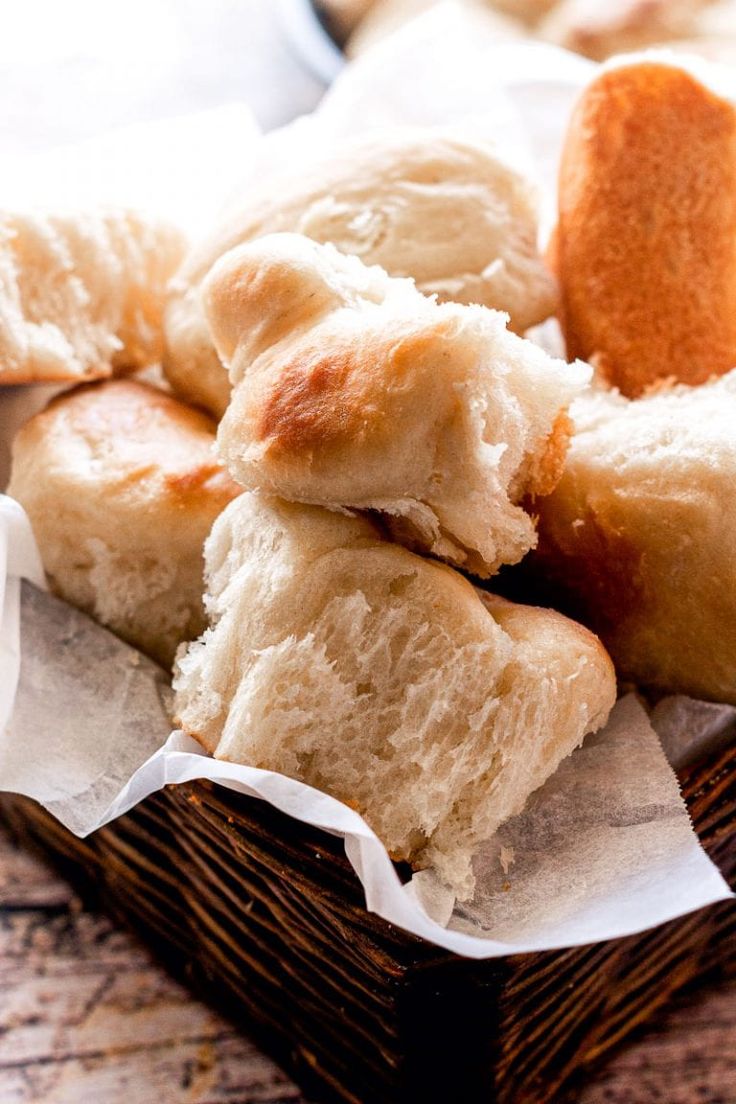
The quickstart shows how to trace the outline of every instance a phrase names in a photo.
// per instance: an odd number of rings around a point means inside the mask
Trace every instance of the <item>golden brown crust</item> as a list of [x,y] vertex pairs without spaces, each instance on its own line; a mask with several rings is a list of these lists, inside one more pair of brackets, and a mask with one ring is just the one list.
[[605,377],[629,396],[637,396],[663,376],[695,385],[731,369],[736,362],[736,113],[732,105],[713,93],[682,68],[657,61],[643,61],[611,68],[596,79],[583,94],[571,121],[561,163],[558,230],[553,251],[561,284],[562,304],[561,319],[570,356],[593,360]]
[[559,415],[587,380],[589,369],[551,361],[537,346],[507,332],[502,315],[478,306],[438,304],[420,294],[412,284],[297,235],[277,233],[232,250],[215,265],[203,285],[202,300],[215,344],[228,368],[235,390],[218,432],[219,454],[243,487],[266,489],[286,499],[342,509],[373,509],[392,519],[395,537],[483,576],[519,559],[535,541],[533,522],[521,504],[527,491],[540,495],[553,487],[560,474],[567,440],[566,423]]
[[525,491],[527,499],[533,502],[536,497],[550,494],[558,484],[563,472],[570,439],[574,428],[571,420],[566,411],[560,411],[553,425],[552,431],[544,442],[542,451],[534,455],[528,470]]
[[[268,441],[270,449],[284,452],[297,452],[314,448],[353,434],[357,429],[357,412],[354,403],[351,407],[345,399],[350,380],[354,376],[355,358],[353,350],[349,349],[337,353],[328,358],[317,353],[314,360],[310,361],[305,350],[297,363],[286,367],[267,398],[260,419],[257,432],[259,439]],[[334,403],[338,396],[342,398],[342,402]]]
[[598,632],[611,653],[621,677],[665,691],[736,703],[736,568],[732,551],[736,543],[736,506],[732,489],[736,464],[733,430],[736,420],[736,371],[699,387],[672,387],[630,402],[604,390],[579,400],[572,411],[576,426],[563,476],[554,492],[537,503],[539,542],[524,566],[548,587],[545,597]]
[[[327,349],[322,341],[299,347],[297,360],[278,367],[264,401],[257,432],[271,453],[296,455],[342,442],[346,446],[390,430],[389,403],[384,400],[384,391],[401,392],[417,387],[417,366],[424,364],[434,356],[438,362],[446,359],[447,351],[440,344],[449,326],[441,323],[398,329],[389,336],[375,335],[369,350],[380,370],[367,371],[365,350],[356,338],[348,344]],[[399,407],[393,405],[393,413],[399,415]]]
[[209,416],[151,385],[140,381],[122,379],[107,382],[103,388],[94,383],[82,385],[53,398],[44,410],[27,422],[15,439],[13,454],[17,455],[68,435],[68,440],[83,441],[99,465],[100,478],[113,479],[118,487],[123,480],[135,484],[153,475],[160,480],[160,488],[184,505],[192,507],[199,498],[216,495],[222,499],[222,507],[240,491],[218,462],[213,450],[215,424]]
[[697,32],[699,15],[713,0],[563,0],[555,6],[537,30],[541,37],[595,60],[603,60],[614,54],[643,49],[658,43],[667,43]]
[[171,664],[177,645],[202,630],[202,545],[216,516],[241,490],[218,464],[214,452],[214,425],[208,417],[150,385],[126,379],[82,386],[59,396],[22,428],[14,443],[10,494],[19,500],[29,515],[51,586],[55,591],[167,666]]

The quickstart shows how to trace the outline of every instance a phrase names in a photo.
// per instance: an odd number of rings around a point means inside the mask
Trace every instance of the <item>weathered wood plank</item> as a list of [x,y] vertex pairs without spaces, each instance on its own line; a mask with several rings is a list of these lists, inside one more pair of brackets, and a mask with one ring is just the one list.
[[4,1104],[120,1104],[133,1101],[138,1104],[274,1104],[300,1104],[303,1099],[296,1088],[265,1059],[256,1053],[244,1055],[241,1040],[226,1036],[177,1044],[173,1046],[142,1049],[131,1055],[114,1053],[77,1059],[68,1058],[9,1071],[0,1075],[0,1090]]
[[43,864],[25,851],[11,846],[10,842],[4,834],[0,836],[0,909],[8,910],[16,906],[26,909],[69,905],[75,895],[72,888]]
[[37,859],[11,846],[6,836],[0,832],[0,1100],[5,1104],[102,1104],[133,1101],[137,1104],[222,1104],[247,1101],[257,1104],[299,1104],[303,1099],[299,1091],[273,1063],[154,964],[142,946],[101,916],[82,911],[72,889]]
[[[159,969],[135,940],[113,927],[106,918],[83,911],[69,886],[34,858],[15,849],[0,832],[0,1099],[5,1104],[126,1104],[306,1104],[300,1092],[275,1065],[213,1012],[203,1006]],[[579,1104],[734,1104],[736,1100],[736,986],[730,985],[684,998],[652,1028],[622,1051],[582,1093]]]
[[582,1094],[578,1104],[734,1104],[736,1100],[736,985],[732,984],[683,998],[651,1028],[621,1051]]

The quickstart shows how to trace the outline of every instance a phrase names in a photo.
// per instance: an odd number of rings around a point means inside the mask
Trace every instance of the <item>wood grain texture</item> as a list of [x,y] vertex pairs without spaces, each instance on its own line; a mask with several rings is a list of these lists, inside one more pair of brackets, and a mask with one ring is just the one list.
[[[102,916],[84,911],[69,885],[37,859],[17,848],[0,832],[0,1100],[12,1104],[192,1104],[307,1104],[304,1097],[275,1064],[221,1018],[204,1007],[153,963],[141,945]],[[680,999],[658,1022],[621,1052],[582,1092],[578,1104],[732,1104],[736,1099],[736,983],[697,991]]]
[[734,1104],[736,1100],[736,983],[687,994],[679,999],[658,1022],[618,1054],[581,1093],[579,1104]]
[[[736,967],[736,909],[723,904],[628,939],[569,950],[476,963],[460,960],[396,929],[364,910],[361,889],[336,839],[294,821],[265,804],[204,783],[193,783],[157,793],[119,820],[80,842],[31,801],[3,796],[0,811],[22,841],[52,858],[84,892],[145,936],[163,962],[246,1028],[318,1099],[376,1104],[448,1104],[448,1100],[506,1104],[558,1104],[577,1099],[604,1057],[665,1006],[676,992],[695,980],[732,978]],[[736,878],[736,747],[685,771],[680,778],[693,820],[707,850],[730,878]]]
[[4,1104],[157,1104],[224,1104],[246,1101],[261,1104],[305,1104],[299,1089],[251,1043],[154,964],[142,945],[103,916],[84,910],[68,883],[0,834],[0,1101]]

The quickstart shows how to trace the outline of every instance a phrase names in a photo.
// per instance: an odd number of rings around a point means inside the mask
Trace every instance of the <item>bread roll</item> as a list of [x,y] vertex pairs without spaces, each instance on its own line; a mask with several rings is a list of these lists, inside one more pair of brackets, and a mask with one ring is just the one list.
[[499,12],[523,21],[526,25],[535,26],[546,15],[557,6],[559,0],[484,0],[489,6]]
[[174,281],[166,313],[166,375],[179,394],[221,416],[229,400],[229,385],[209,337],[200,302],[200,284],[215,261],[234,246],[275,231],[295,231],[386,268],[393,275],[414,277],[421,291],[448,300],[479,303],[510,312],[512,328],[520,332],[552,314],[556,304],[556,284],[540,258],[537,243],[536,195],[531,184],[482,143],[444,130],[400,128],[361,139],[285,181],[252,190],[210,239],[188,257]]
[[162,316],[166,283],[182,259],[185,242],[176,230],[131,212],[114,210],[96,214],[56,215],[0,213],[0,384],[93,380],[159,363],[162,351]]
[[733,488],[736,475],[736,370],[713,383],[693,388],[681,386],[631,402],[607,391],[578,400],[572,410],[576,428],[562,479],[553,495],[539,502],[540,545],[529,561],[537,573],[557,586],[564,608],[600,634],[622,676],[643,685],[736,704],[736,499]]
[[697,384],[736,366],[736,109],[674,60],[628,58],[603,71],[584,92],[571,121],[560,169],[559,218],[555,249],[562,299],[562,323],[569,355],[595,360],[604,375],[628,396],[636,396],[662,378]]
[[676,40],[668,43],[668,48],[703,57],[710,61],[720,63],[732,67],[736,62],[736,0],[719,0],[701,7],[691,33],[691,37]]
[[696,33],[700,12],[709,6],[710,0],[593,0],[562,0],[539,26],[538,32],[541,37],[573,51],[597,60],[603,60],[614,54],[635,50],[691,36]]
[[214,427],[207,417],[146,384],[121,380],[76,389],[59,397],[27,423],[14,441],[12,474],[8,492],[22,504],[29,515],[51,586],[57,593],[166,666],[171,664],[178,643],[195,637],[203,628],[202,593],[202,545],[217,514],[240,491],[219,467],[214,454]]
[[534,524],[522,501],[551,491],[564,463],[567,427],[565,409],[589,378],[589,368],[551,360],[540,348],[507,332],[503,315],[485,308],[436,303],[420,294],[411,281],[388,277],[383,270],[296,235],[272,235],[229,252],[214,267],[203,286],[203,301],[218,354],[229,367],[235,392],[218,432],[219,452],[234,478],[246,488],[262,488],[287,499],[342,509],[378,510],[395,522],[395,535],[484,577],[492,574],[504,563],[516,562],[536,542]]
[[[376,0],[348,41],[346,52],[351,59],[357,57],[436,5],[439,0]],[[496,10],[497,5],[490,3],[486,0],[455,0],[451,5],[458,17],[464,17],[467,10],[475,19],[484,21],[483,30],[496,36],[499,41],[510,40],[521,36],[525,28],[513,16],[515,12],[509,10],[506,15]]]
[[223,512],[206,543],[207,606],[212,628],[179,659],[175,681],[177,722],[217,757],[285,773],[336,796],[361,811],[395,858],[434,868],[462,898],[473,894],[472,853],[502,821],[517,811],[583,738],[604,723],[616,695],[611,662],[594,636],[551,611],[520,607],[477,591],[457,572],[384,541],[371,521],[246,493]]

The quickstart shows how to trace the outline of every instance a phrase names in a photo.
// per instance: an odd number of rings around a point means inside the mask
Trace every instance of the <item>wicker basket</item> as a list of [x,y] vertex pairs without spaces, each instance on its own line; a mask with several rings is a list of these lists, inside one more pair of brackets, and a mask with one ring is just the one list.
[[[30,800],[3,795],[0,812],[16,836],[53,859],[89,899],[102,904],[141,934],[170,968],[241,1023],[317,1100],[373,1104],[448,1103],[557,1104],[574,1094],[575,1085],[598,1060],[685,984],[709,974],[736,972],[736,909],[729,901],[631,938],[576,949],[477,962],[460,959],[398,930],[364,909],[361,887],[337,839],[295,821],[263,803],[199,781],[160,792],[86,841],[79,841]],[[732,884],[736,878],[736,747],[681,774],[684,793],[701,841]]]

